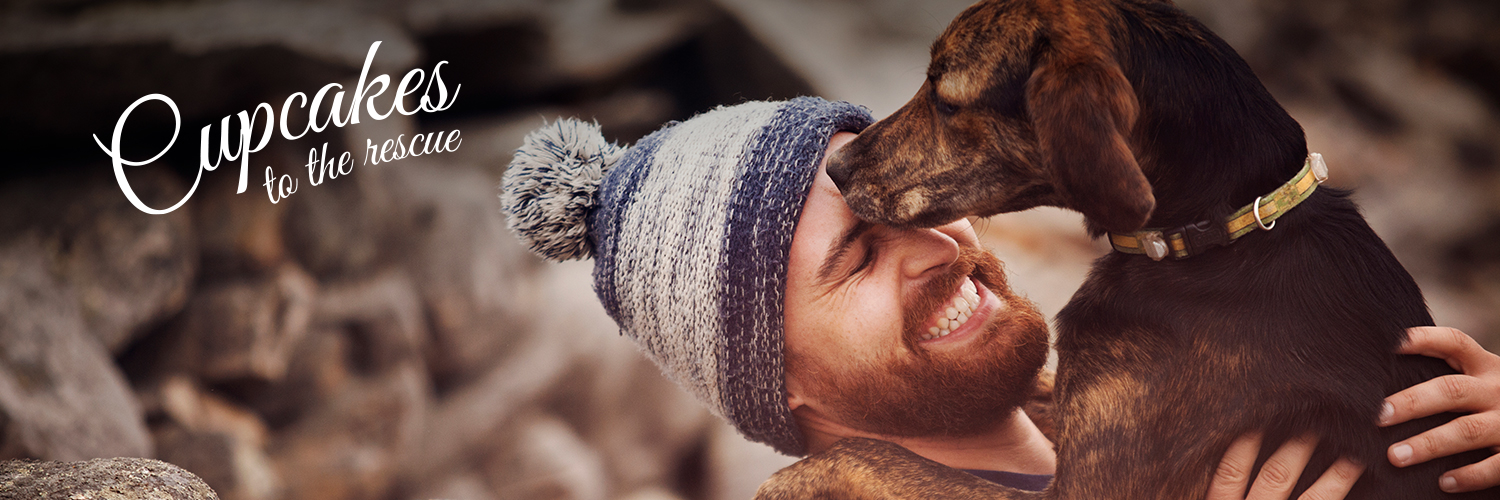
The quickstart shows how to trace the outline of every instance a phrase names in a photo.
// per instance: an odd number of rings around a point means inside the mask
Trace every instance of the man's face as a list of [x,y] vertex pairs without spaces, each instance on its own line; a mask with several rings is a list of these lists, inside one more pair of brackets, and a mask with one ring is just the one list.
[[[794,236],[789,263],[785,314],[787,383],[795,413],[817,411],[857,430],[888,436],[966,436],[989,430],[1028,396],[1047,351],[1046,325],[1033,304],[1011,293],[999,261],[981,247],[967,219],[935,228],[905,229],[869,224],[856,218],[821,165]],[[841,132],[832,139],[828,154],[856,136]]]

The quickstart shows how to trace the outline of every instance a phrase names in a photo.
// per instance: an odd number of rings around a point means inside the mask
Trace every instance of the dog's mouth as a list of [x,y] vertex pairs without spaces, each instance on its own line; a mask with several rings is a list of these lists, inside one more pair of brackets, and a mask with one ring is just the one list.
[[898,227],[933,227],[957,219],[946,217],[947,211],[942,209],[939,202],[943,197],[932,192],[930,188],[917,186],[904,189],[878,192],[868,182],[852,181],[839,186],[850,209],[859,217],[865,220]]
[[930,343],[957,341],[984,324],[994,311],[1005,305],[1001,300],[971,276],[964,278],[953,296],[935,311],[934,315],[920,328],[920,341],[925,344]]
[[936,220],[929,212],[934,210],[937,198],[930,187],[915,185],[904,185],[891,176],[878,171],[881,166],[867,164],[867,156],[860,153],[859,148],[853,145],[865,138],[861,137],[850,145],[835,151],[828,161],[826,171],[840,191],[851,210],[863,220],[899,227],[931,227],[950,221]]
[[995,213],[984,204],[976,202],[977,193],[966,186],[959,185],[947,186],[924,183],[907,186],[880,185],[880,181],[867,181],[860,179],[839,186],[846,203],[854,214],[861,219],[895,227],[908,228],[924,228],[941,226],[970,215],[987,216]]

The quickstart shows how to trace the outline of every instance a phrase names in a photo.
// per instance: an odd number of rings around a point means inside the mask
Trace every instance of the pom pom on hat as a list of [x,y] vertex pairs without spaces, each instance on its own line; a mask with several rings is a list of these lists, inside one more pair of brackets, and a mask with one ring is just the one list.
[[529,134],[516,152],[502,180],[501,202],[508,214],[508,225],[533,252],[556,261],[590,258],[594,250],[587,225],[587,215],[598,204],[598,190],[605,173],[624,156],[626,148],[607,142],[597,124],[573,119],[560,119]]

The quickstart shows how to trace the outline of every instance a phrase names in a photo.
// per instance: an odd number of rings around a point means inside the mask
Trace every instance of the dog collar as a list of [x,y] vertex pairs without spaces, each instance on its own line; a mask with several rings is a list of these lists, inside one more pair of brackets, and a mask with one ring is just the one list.
[[1227,245],[1258,228],[1268,230],[1274,227],[1276,219],[1309,197],[1314,190],[1327,179],[1327,167],[1320,153],[1311,153],[1306,159],[1303,169],[1289,181],[1270,193],[1241,208],[1220,223],[1207,220],[1171,229],[1145,229],[1127,234],[1110,233],[1110,242],[1116,251],[1132,254],[1143,254],[1158,262],[1169,255],[1175,260],[1185,259],[1214,247]]

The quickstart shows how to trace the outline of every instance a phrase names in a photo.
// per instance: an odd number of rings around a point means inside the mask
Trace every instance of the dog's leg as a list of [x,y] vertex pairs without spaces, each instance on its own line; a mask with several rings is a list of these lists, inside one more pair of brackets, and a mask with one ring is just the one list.
[[808,457],[776,473],[759,487],[756,498],[760,500],[830,499],[847,500],[944,499],[1039,499],[1042,494],[1006,488],[919,456],[896,444],[872,439],[848,438],[838,442],[827,450]]

